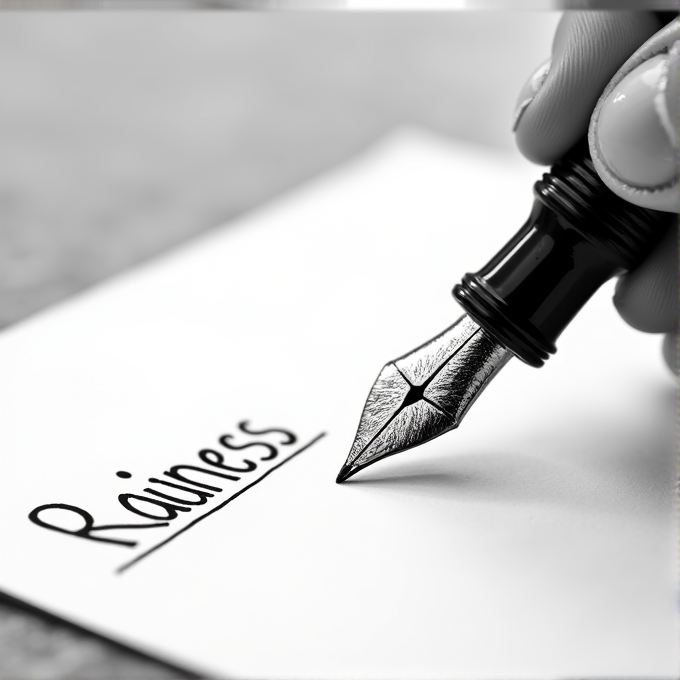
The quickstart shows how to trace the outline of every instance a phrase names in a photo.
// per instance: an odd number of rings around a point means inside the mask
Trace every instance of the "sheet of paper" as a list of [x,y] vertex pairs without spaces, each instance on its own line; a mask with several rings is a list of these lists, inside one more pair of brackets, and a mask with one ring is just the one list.
[[674,503],[674,385],[660,357],[659,338],[634,332],[619,320],[610,302],[612,287],[601,290],[561,337],[557,354],[539,371],[512,360],[473,408],[459,430],[367,469],[342,486],[333,481],[349,449],[367,393],[381,366],[446,328],[461,314],[449,292],[462,275],[482,265],[526,219],[532,202],[531,185],[541,171],[517,158],[407,130],[396,133],[354,161],[249,216],[0,334],[0,589],[109,637],[210,675],[230,678],[387,680],[436,678],[676,677],[678,653]]

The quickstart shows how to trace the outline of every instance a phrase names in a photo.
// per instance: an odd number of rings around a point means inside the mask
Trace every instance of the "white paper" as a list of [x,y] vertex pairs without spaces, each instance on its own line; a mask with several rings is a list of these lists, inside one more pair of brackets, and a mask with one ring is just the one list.
[[[479,268],[525,221],[532,203],[531,186],[541,170],[513,157],[405,130],[326,177],[183,248],[0,334],[0,590],[122,642],[211,675],[233,678],[431,680],[439,678],[676,677],[678,656],[675,575],[673,384],[660,358],[659,339],[626,328],[611,305],[611,285],[600,291],[560,338],[557,354],[539,371],[512,360],[453,433],[377,464],[340,486],[334,480],[351,444],[366,395],[381,366],[449,326],[461,313],[449,293],[462,274]],[[161,527],[99,531],[92,535],[138,542],[136,547],[88,540],[34,525],[27,516],[40,505],[69,504],[92,514],[95,525],[155,523],[122,507],[118,495],[175,490],[154,482],[173,466],[192,465],[219,471],[197,456],[201,449],[215,450],[233,465],[251,459],[258,467],[234,480],[183,470],[220,491]],[[37,515],[74,532],[83,523],[74,512],[53,509]],[[275,451],[259,446],[231,452],[217,441],[228,433],[233,446],[265,440]],[[245,435],[236,424],[248,420],[251,431],[280,427],[295,434]],[[269,474],[215,512],[216,507],[270,469]],[[160,506],[137,505],[163,515]]]

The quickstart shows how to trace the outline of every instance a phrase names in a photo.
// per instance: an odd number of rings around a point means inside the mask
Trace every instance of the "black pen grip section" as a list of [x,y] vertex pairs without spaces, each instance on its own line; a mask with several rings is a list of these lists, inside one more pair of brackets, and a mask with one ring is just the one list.
[[575,147],[569,155],[534,185],[535,202],[528,220],[517,234],[477,273],[465,275],[462,282],[454,288],[453,295],[469,314],[511,351],[528,364],[539,367],[556,351],[555,340],[590,297],[605,281],[636,266],[659,238],[669,223],[669,215],[631,205],[606,188],[597,175],[585,142]]

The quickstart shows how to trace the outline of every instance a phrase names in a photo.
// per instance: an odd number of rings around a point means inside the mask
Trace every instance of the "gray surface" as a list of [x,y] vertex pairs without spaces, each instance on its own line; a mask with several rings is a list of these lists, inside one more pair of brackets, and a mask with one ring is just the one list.
[[[278,14],[71,14],[0,14],[0,327],[7,326],[108,276],[228,220],[352,155],[397,124],[413,123],[484,144],[513,148],[510,125],[517,92],[534,67],[549,54],[555,18],[544,14]],[[0,600],[0,677],[4,680],[96,680],[180,678],[183,674]]]

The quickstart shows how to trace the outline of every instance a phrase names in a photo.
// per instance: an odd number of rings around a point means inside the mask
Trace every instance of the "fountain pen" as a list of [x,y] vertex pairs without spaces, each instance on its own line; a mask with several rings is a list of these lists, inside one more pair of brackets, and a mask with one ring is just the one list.
[[413,351],[384,365],[367,398],[354,441],[336,480],[339,484],[376,461],[420,445],[457,427],[480,394],[513,356],[534,367],[540,367],[556,351],[555,340],[597,289],[608,279],[622,274],[638,265],[671,223],[672,215],[634,206],[614,194],[603,184],[595,170],[585,138],[534,185],[534,201],[530,216],[514,237],[478,272],[465,275],[452,294],[466,313],[451,327]]

